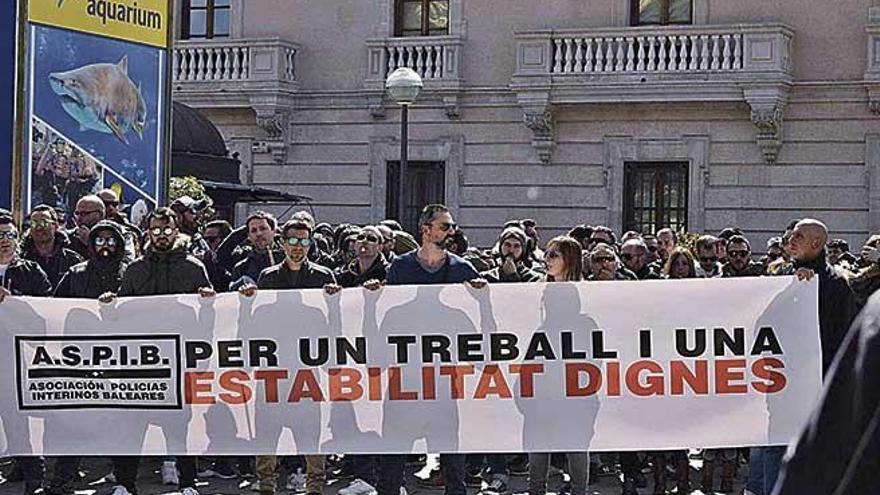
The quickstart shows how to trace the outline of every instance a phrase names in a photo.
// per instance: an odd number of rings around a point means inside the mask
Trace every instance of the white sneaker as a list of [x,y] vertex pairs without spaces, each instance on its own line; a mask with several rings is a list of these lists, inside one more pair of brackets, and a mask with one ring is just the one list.
[[180,495],[199,495],[199,493],[195,488],[191,487],[188,487],[183,489],[180,493],[182,494]]
[[127,488],[122,485],[116,485],[114,487],[111,495],[132,495],[127,489]]
[[302,468],[298,468],[296,472],[289,475],[286,485],[286,489],[297,493],[306,492],[306,476],[303,472]]
[[164,461],[161,470],[162,483],[165,485],[179,485],[179,478],[177,470],[175,461]]
[[377,491],[375,487],[364,481],[358,478],[356,478],[346,487],[339,490],[338,495],[376,495]]

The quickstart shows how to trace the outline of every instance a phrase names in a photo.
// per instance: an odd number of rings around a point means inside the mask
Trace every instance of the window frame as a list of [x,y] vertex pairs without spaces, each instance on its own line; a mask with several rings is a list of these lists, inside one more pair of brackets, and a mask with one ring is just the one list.
[[[439,34],[430,34],[430,5],[434,0],[394,0],[393,8],[394,12],[393,18],[394,22],[393,31],[395,37],[413,37],[436,36],[449,35],[451,24],[452,0],[445,0],[447,5],[447,21],[445,33]],[[403,7],[405,3],[421,3],[422,8],[421,13],[421,27],[420,34],[416,35],[404,35],[403,24],[403,19],[404,11]]]
[[639,5],[641,0],[630,0],[630,16],[629,23],[631,27],[646,26],[688,25],[693,25],[695,20],[696,1],[690,0],[690,15],[688,21],[669,22],[670,5],[673,0],[656,0],[661,3],[660,14],[661,19],[659,23],[642,23],[639,16],[640,12]]
[[[232,1],[230,0],[227,6],[215,6],[215,0],[205,0],[205,7],[192,7],[192,0],[181,0],[181,33],[180,40],[197,39],[230,38],[232,35]],[[191,15],[194,10],[204,11],[206,17],[205,32],[204,36],[193,36],[190,31]],[[215,13],[219,10],[224,10],[228,12],[228,16],[229,22],[227,34],[215,34],[214,29]]]
[[[622,231],[635,230],[645,234],[655,234],[657,230],[668,227],[681,231],[686,231],[689,227],[690,185],[690,176],[689,163],[685,161],[626,161],[624,165],[623,184],[623,220]],[[648,207],[637,205],[633,201],[638,180],[644,173],[655,173],[653,199],[652,204]],[[653,232],[645,232],[645,222],[639,222],[635,214],[641,210],[654,210],[654,215],[651,225]],[[664,200],[666,196],[663,190],[663,184],[669,184],[677,188],[679,201],[674,205],[669,201],[668,206]],[[678,223],[674,226],[670,221],[670,212],[677,212]],[[670,179],[669,174],[674,172],[679,175],[679,180],[674,182]]]

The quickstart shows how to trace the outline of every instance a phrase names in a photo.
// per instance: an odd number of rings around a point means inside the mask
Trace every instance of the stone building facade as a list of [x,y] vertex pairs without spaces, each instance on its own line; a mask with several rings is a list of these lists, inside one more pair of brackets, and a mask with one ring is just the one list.
[[[716,232],[728,226],[741,226],[760,252],[767,237],[779,234],[790,219],[811,216],[827,221],[833,234],[859,246],[868,233],[880,228],[880,0],[784,0],[631,0],[177,0],[181,21],[173,61],[174,98],[198,109],[216,124],[242,163],[241,182],[311,196],[319,221],[369,223],[396,213],[395,187],[400,144],[400,110],[383,92],[384,79],[396,66],[411,66],[424,78],[424,89],[409,113],[409,203],[438,199],[450,205],[469,237],[481,246],[491,243],[505,219],[534,217],[544,240],[579,223],[604,224],[620,231],[633,226],[648,231],[669,224],[697,232]],[[281,213],[286,205],[249,205]]]

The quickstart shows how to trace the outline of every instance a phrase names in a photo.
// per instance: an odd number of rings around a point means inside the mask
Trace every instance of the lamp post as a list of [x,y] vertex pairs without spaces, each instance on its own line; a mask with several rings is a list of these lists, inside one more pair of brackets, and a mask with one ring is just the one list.
[[387,78],[385,86],[390,98],[401,106],[401,143],[398,185],[398,219],[403,225],[405,222],[405,178],[408,154],[408,107],[413,104],[423,86],[422,80],[418,73],[407,67],[400,67],[392,72]]

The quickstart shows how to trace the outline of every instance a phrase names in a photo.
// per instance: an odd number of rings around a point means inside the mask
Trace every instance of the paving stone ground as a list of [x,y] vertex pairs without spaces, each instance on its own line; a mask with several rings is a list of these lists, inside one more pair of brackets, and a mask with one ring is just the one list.
[[[114,486],[103,478],[110,470],[109,460],[89,457],[84,463],[82,470],[84,474],[82,482],[77,485],[75,495],[108,495]],[[157,458],[150,458],[141,464],[138,487],[139,495],[173,495],[177,493],[175,487],[162,485],[159,470],[161,460]],[[199,480],[197,488],[201,495],[257,495],[251,489],[251,481],[242,479],[224,480],[217,478]],[[420,471],[408,470],[407,479],[407,491],[409,495],[443,495],[442,490],[421,488],[418,483],[419,477],[424,477],[430,469],[436,466],[436,457],[430,455],[428,465]],[[620,495],[620,484],[616,474],[601,475],[598,482],[590,485],[588,491],[589,495]],[[510,481],[511,495],[525,495],[527,488],[527,480],[525,476],[513,476]],[[0,485],[0,495],[23,495],[23,483],[2,481]],[[330,479],[324,491],[324,495],[335,495],[340,488],[347,486],[349,480],[340,480]],[[560,475],[550,477],[549,490],[553,490],[549,495],[556,495],[563,481]],[[746,469],[742,467],[734,491],[729,493],[739,495],[743,492],[742,484]],[[700,461],[691,461],[691,480],[699,480]],[[646,472],[648,487],[639,490],[642,495],[649,495],[653,493],[650,473]],[[8,462],[0,463],[0,473],[7,474],[10,466]],[[467,495],[479,495],[479,490],[470,488]],[[289,491],[280,491],[278,495],[295,495]],[[707,495],[698,490],[693,490],[692,495]],[[717,473],[716,484],[720,481]],[[711,495],[721,495],[720,491]]]

